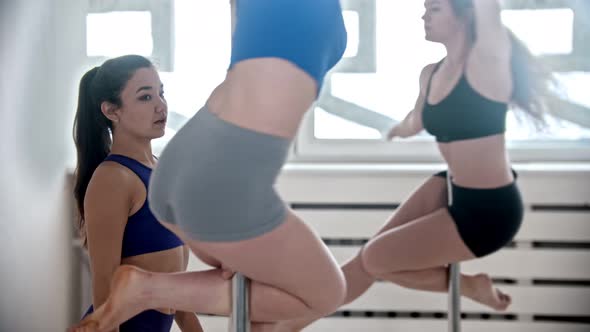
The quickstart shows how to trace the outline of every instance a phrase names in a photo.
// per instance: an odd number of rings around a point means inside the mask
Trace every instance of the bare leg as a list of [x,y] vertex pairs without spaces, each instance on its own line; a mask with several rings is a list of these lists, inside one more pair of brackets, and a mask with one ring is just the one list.
[[[232,270],[240,272],[252,280],[251,291],[252,320],[258,322],[272,322],[280,320],[286,320],[317,313],[323,315],[334,311],[344,298],[344,279],[340,270],[325,246],[317,236],[293,214],[289,213],[287,220],[274,230],[259,237],[245,241],[226,243],[203,243],[190,239],[173,225],[164,224],[182,238],[196,252],[204,252]],[[151,273],[131,267],[125,266],[119,269],[114,278],[110,297],[98,310],[82,322],[80,326],[93,327],[87,331],[109,331],[134,315],[146,309],[164,307],[184,311],[224,315],[228,315],[230,310],[230,281],[222,277],[220,270],[169,274]],[[82,328],[74,331],[86,331]]]
[[[402,226],[425,215],[433,212],[447,205],[447,184],[444,178],[435,176],[429,178],[409,196],[407,200],[394,212],[390,218],[376,234],[374,238],[388,231]],[[347,295],[344,304],[348,304],[364,294],[377,279],[375,276],[367,272],[364,267],[362,261],[362,250],[342,267],[347,283]]]
[[[448,291],[448,272],[446,267],[447,263],[469,260],[475,257],[463,242],[457,230],[454,222],[446,209],[442,208],[430,214],[399,227],[386,231],[370,241],[363,251],[363,263],[366,271],[378,278],[391,281],[404,287],[429,291],[444,292]],[[509,296],[494,288],[490,277],[484,274],[472,276],[462,274],[461,292],[464,296],[497,310],[505,310],[509,305],[511,300]]]
[[[471,275],[461,274],[461,291],[462,295],[476,302],[481,303],[499,311],[503,311],[511,304],[511,299],[509,295],[502,292],[498,289],[494,288],[492,280],[487,274],[481,274]],[[436,292],[448,292],[448,270],[445,266],[431,269],[414,271],[387,273],[378,278],[385,280],[390,281],[406,288]]]
[[[408,197],[405,201],[392,215],[376,234],[375,236],[394,228],[398,227],[447,205],[447,189],[446,180],[441,177],[430,177]],[[350,303],[366,292],[377,279],[376,277],[366,272],[363,267],[361,256],[360,252],[344,264],[342,268],[346,281],[347,288],[346,297],[342,305]],[[312,316],[299,319],[294,321],[282,322],[278,324],[277,331],[299,331],[323,316]]]

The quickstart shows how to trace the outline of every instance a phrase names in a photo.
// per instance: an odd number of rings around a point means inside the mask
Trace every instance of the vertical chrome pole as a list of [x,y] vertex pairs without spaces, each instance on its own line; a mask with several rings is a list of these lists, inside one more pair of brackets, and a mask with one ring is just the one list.
[[[448,312],[448,316],[449,332],[460,332],[461,328],[460,324],[461,318],[461,287],[460,278],[461,276],[459,263],[452,263],[449,268],[449,283],[448,287],[449,291]],[[453,202],[452,192],[452,187],[450,170],[447,173],[448,203],[449,207]]]
[[460,288],[461,290],[460,279],[460,267],[459,263],[454,263],[450,265],[449,274],[449,308],[448,312],[449,332],[460,332],[461,328],[460,326],[461,316],[461,295]]
[[232,279],[232,312],[230,319],[229,332],[250,332],[249,311],[249,281],[246,277],[239,273],[235,273]]

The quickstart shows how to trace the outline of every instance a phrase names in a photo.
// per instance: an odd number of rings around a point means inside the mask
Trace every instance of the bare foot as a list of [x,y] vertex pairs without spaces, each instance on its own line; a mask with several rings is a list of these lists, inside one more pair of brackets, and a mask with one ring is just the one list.
[[488,274],[478,274],[471,277],[472,285],[472,294],[466,294],[467,297],[477,302],[490,307],[497,311],[505,311],[511,303],[511,298],[509,295],[502,292],[498,289],[494,287],[492,280]]
[[90,315],[75,326],[70,328],[67,332],[105,332],[110,331],[116,328],[122,323],[134,316],[147,309],[144,289],[146,278],[149,277],[149,273],[129,265],[123,265],[118,267],[113,276],[111,283],[111,291],[109,297],[103,305],[102,305]]
[[299,324],[298,325],[296,321],[282,321],[275,324],[276,325],[273,331],[274,332],[299,332],[303,330],[303,328],[308,324]]
[[251,323],[251,331],[254,332],[277,332],[276,329],[275,330],[277,324],[275,323],[253,323],[255,322]]

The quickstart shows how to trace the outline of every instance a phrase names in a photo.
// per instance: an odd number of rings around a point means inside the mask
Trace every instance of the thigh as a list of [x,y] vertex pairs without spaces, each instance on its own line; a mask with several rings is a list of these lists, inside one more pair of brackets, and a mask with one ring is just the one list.
[[337,263],[320,237],[289,209],[286,219],[282,224],[271,231],[260,236],[246,240],[231,242],[206,242],[194,240],[185,234],[177,226],[164,224],[186,242],[194,252],[200,252],[212,257],[224,266],[232,270],[243,274],[253,281],[272,286],[295,296],[300,299],[311,307],[323,308],[333,305],[335,298],[342,297],[345,284],[344,277]]
[[475,258],[475,256],[462,240],[455,223],[446,208],[440,208],[434,212],[382,233],[368,242],[362,253],[363,263],[369,272],[377,275],[396,272],[421,270]]
[[388,230],[402,225],[431,213],[439,209],[447,206],[448,202],[447,184],[445,178],[440,176],[431,176],[414,191],[410,195],[395,211],[384,225],[376,234],[380,234]]

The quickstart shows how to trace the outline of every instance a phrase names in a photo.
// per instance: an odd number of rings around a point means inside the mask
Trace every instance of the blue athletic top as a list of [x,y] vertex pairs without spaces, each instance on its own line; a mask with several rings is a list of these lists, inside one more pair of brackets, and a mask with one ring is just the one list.
[[[170,332],[174,319],[175,314],[165,314],[155,310],[147,310],[131,318],[119,326],[119,332]],[[90,306],[84,316],[85,317],[93,312],[93,306]]]
[[506,103],[491,100],[483,96],[473,89],[467,80],[463,72],[459,81],[446,98],[436,104],[427,103],[432,77],[440,65],[441,61],[435,67],[428,83],[425,102],[422,115],[423,125],[427,132],[435,136],[438,142],[450,142],[477,138],[504,133],[506,125],[506,114],[509,107]]
[[[136,213],[129,217],[124,231],[121,257],[123,258],[170,249],[183,245],[183,242],[174,234],[161,225],[156,219],[149,209],[149,204],[147,198],[144,204]],[[131,318],[120,326],[120,332],[169,332],[172,326],[174,319],[174,315],[165,314],[155,310],[147,310]],[[104,160],[116,162],[128,168],[136,174],[146,187],[146,194],[152,170],[148,167],[133,159],[122,155],[111,154]],[[84,317],[93,312],[93,306],[90,306]]]
[[[150,210],[147,197],[142,207],[135,213],[129,217],[124,231],[122,247],[122,258],[170,249],[183,245],[183,242],[174,234],[160,224]],[[146,187],[146,197],[152,169],[131,158],[121,155],[111,154],[104,160],[116,162],[128,168],[137,175]]]
[[347,36],[339,0],[236,0],[236,13],[237,19],[233,37],[230,69],[236,62],[253,58],[276,57],[288,60],[310,75],[317,83],[319,94],[325,74],[341,59],[346,47]]

